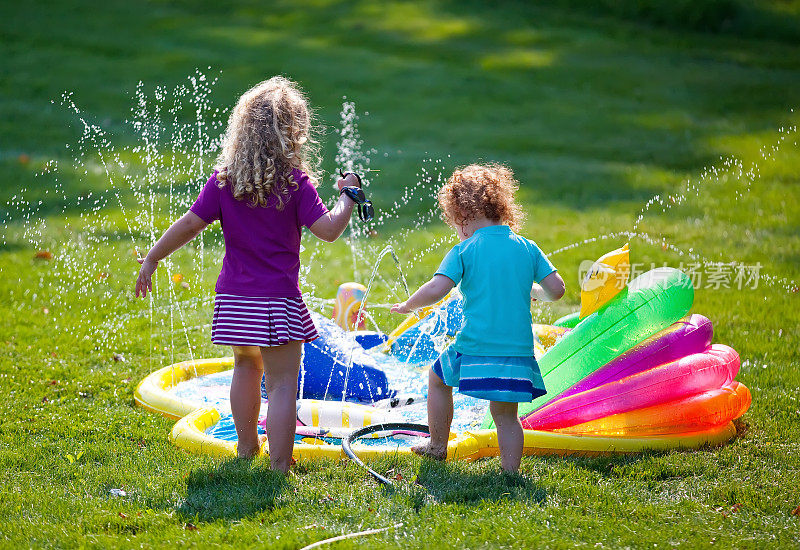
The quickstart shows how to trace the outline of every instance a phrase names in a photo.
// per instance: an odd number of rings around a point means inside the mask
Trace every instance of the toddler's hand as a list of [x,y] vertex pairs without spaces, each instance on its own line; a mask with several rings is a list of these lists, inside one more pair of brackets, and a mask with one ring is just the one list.
[[397,303],[392,306],[390,310],[392,313],[409,314],[412,312],[412,309],[408,308],[404,302],[402,303]]
[[142,259],[140,258],[136,260],[142,265],[135,286],[135,293],[136,297],[146,297],[148,291],[152,292],[152,282],[151,277],[157,267],[158,263],[146,258]]

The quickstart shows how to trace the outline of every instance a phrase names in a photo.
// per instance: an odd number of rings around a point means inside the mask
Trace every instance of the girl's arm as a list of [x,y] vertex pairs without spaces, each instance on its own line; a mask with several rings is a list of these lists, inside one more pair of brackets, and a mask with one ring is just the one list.
[[559,300],[565,294],[565,284],[562,278],[557,272],[553,272],[542,280],[540,284],[534,283],[531,292],[531,298],[535,301],[544,301],[553,302]]
[[[341,235],[347,226],[350,219],[355,202],[346,195],[341,194],[338,201],[332,210],[322,216],[314,223],[308,229],[317,237],[327,242],[335,242]],[[337,185],[339,190],[346,186],[360,186],[360,183],[354,174],[348,174],[346,178],[338,180]]]
[[196,237],[208,224],[196,214],[190,211],[170,226],[148,253],[146,257],[137,261],[142,265],[135,286],[135,295],[145,297],[148,291],[152,292],[152,284],[151,277],[157,266],[158,262]]
[[412,296],[402,303],[394,304],[391,309],[391,312],[404,314],[408,314],[417,309],[437,303],[445,297],[455,285],[455,284],[449,277],[437,274],[431,279],[417,290]]

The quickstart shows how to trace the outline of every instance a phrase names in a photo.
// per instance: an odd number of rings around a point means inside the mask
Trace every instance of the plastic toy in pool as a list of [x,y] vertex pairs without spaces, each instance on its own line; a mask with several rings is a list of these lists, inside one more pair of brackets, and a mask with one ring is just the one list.
[[[538,328],[559,338],[539,360],[549,394],[519,409],[524,422],[524,454],[606,454],[689,448],[724,443],[737,433],[732,421],[742,415],[750,405],[750,393],[744,385],[734,380],[740,362],[737,353],[727,346],[711,345],[711,321],[699,315],[686,316],[694,299],[690,278],[676,270],[662,267],[638,278],[608,303],[578,323],[572,330],[555,327]],[[223,361],[204,360],[168,366],[148,376],[138,387],[135,400],[142,406],[179,419],[171,433],[172,442],[184,449],[233,457],[236,443],[217,439],[205,431],[220,420],[217,410],[191,405],[171,397],[166,390],[179,381],[231,367]],[[359,411],[361,421],[344,421],[354,417],[345,408],[370,406],[341,403],[328,404],[335,426],[323,426],[321,421],[297,428],[301,439],[295,443],[295,458],[342,457],[342,448],[333,438],[363,423],[367,417]],[[448,448],[448,459],[474,459],[498,454],[497,434],[487,418],[482,429],[452,433]],[[358,455],[367,458],[386,453],[409,453],[409,446],[370,444],[358,445]],[[380,412],[369,420],[384,422],[390,416]]]
[[[398,421],[398,415],[389,409],[355,403],[306,399],[300,399],[297,403],[296,438],[299,443],[323,444],[323,440],[340,440],[356,429],[376,424]],[[264,432],[266,429],[266,412],[257,423]],[[417,435],[414,433],[406,435]]]
[[[386,410],[377,409],[370,406],[353,403],[344,403],[337,401],[328,401],[308,399],[298,400],[297,413],[296,435],[305,438],[320,438],[325,437],[340,438],[350,433],[352,429],[390,421],[392,417]],[[266,429],[266,415],[259,420],[259,425],[262,429]]]
[[[384,339],[380,335],[370,332],[349,333],[340,328],[336,323],[316,313],[311,313],[320,337],[305,344],[303,348],[303,360],[298,385],[298,395],[305,398],[316,399],[341,399],[346,382],[347,390],[344,400],[362,402],[371,402],[391,397],[386,375],[377,365],[374,359],[365,353],[365,349],[382,343]],[[262,381],[262,397],[266,398],[266,392]],[[351,365],[348,372],[348,364],[352,361]]]
[[349,282],[340,285],[336,295],[332,317],[338,326],[346,330],[352,330],[356,329],[361,330],[365,329],[365,318],[357,319],[367,288],[359,283]]

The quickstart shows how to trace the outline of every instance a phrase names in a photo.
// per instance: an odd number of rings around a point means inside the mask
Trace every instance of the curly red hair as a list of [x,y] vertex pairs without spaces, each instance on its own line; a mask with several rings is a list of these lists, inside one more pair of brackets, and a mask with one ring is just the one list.
[[504,165],[494,163],[490,164],[474,164],[456,169],[446,183],[438,192],[438,201],[445,221],[452,226],[461,225],[473,219],[483,217],[509,225],[515,231],[519,231],[525,215],[515,198],[515,194],[519,187],[512,170]]

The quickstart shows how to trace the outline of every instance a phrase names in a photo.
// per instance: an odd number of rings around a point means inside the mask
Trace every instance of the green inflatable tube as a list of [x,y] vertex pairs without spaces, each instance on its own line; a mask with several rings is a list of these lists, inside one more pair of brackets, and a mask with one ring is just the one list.
[[[693,302],[694,292],[690,278],[678,269],[664,267],[649,271],[630,282],[627,288],[599,310],[583,319],[539,360],[539,365],[548,393],[529,403],[521,403],[518,412],[520,418],[546,404],[590,374],[643,340],[675,322],[687,314]],[[481,427],[491,428],[495,426],[488,411]]]
[[576,326],[580,320],[579,317],[580,312],[577,311],[561,317],[554,322],[552,326],[556,326],[568,328],[572,328]]

